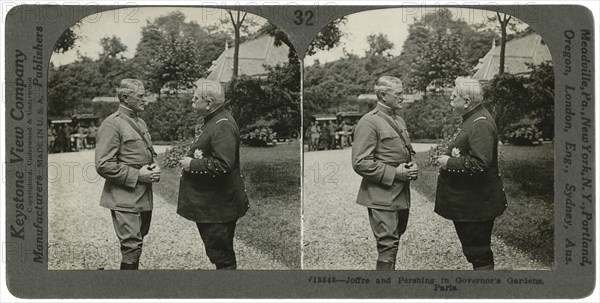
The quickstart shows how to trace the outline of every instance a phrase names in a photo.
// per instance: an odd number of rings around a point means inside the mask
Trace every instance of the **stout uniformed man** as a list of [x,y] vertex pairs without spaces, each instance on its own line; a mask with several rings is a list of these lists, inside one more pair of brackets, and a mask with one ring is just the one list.
[[248,199],[240,170],[240,135],[238,126],[232,116],[224,107],[224,90],[219,82],[200,79],[196,84],[197,88],[194,94],[192,106],[198,114],[205,119],[199,136],[190,148],[186,156],[180,161],[183,169],[179,190],[177,213],[187,219],[195,222],[204,245],[207,256],[217,269],[228,269],[232,270],[237,268],[237,262],[233,244],[237,220],[245,214],[249,206]]
[[144,236],[148,233],[151,220],[153,203],[152,182],[158,182],[160,178],[160,168],[154,163],[156,157],[146,123],[138,117],[138,112],[143,111],[146,102],[144,98],[145,92],[142,82],[135,79],[123,79],[120,84],[117,93],[120,103],[118,110],[103,121],[98,131],[95,155],[96,170],[102,177],[106,179],[102,193],[100,205],[111,210],[113,225],[120,243],[122,256],[121,269],[132,270],[138,269]]
[[358,194],[357,203],[367,207],[371,227],[377,242],[378,257],[376,266],[377,270],[394,270],[400,237],[405,232],[409,215],[410,199],[409,182],[417,178],[418,168],[416,164],[412,162],[412,157],[415,153],[411,145],[404,120],[395,114],[396,109],[401,108],[403,89],[401,81],[396,77],[383,76],[377,82],[375,89],[378,100],[376,108],[362,117],[359,121],[354,132],[354,142],[352,150],[352,161],[354,170],[363,177]]
[[473,265],[473,270],[494,270],[494,259],[491,247],[491,236],[495,218],[504,212],[507,205],[504,191],[498,168],[498,135],[495,121],[488,111],[482,104],[482,89],[480,83],[474,79],[460,77],[455,80],[455,86],[450,99],[453,110],[462,115],[463,121],[457,133],[451,140],[445,155],[440,156],[437,160],[441,168],[438,178],[435,205],[435,212],[443,217],[453,221],[458,236],[466,259]]

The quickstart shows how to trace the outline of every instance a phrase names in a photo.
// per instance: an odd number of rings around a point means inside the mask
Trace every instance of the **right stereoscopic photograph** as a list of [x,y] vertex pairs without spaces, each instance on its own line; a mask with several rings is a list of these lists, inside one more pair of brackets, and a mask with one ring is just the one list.
[[554,266],[554,72],[550,51],[533,26],[508,14],[467,8],[442,8],[423,10],[407,8],[386,8],[355,13],[334,21],[323,28],[304,59],[303,110],[304,168],[303,217],[303,270],[552,270]]

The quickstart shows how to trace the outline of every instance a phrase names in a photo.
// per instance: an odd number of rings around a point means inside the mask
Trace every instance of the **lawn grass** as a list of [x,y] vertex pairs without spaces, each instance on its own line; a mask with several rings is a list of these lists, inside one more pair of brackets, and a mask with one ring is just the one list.
[[[300,237],[301,219],[300,188],[300,158],[299,143],[295,142],[291,144],[284,143],[271,147],[242,147],[240,151],[241,171],[243,175],[251,206],[246,215],[238,221],[236,229],[236,239],[243,241],[247,245],[252,246],[291,268],[300,269]],[[177,204],[180,173],[180,168],[162,168],[161,181],[153,186],[155,193],[165,198],[170,197],[169,203]],[[163,155],[158,160],[162,163]]]
[[[494,230],[494,234],[504,240],[507,244],[520,249],[545,265],[552,266],[554,262],[554,192],[553,188],[554,178],[554,159],[553,144],[544,144],[540,146],[519,146],[503,145],[499,146],[499,166],[508,200],[508,207],[504,214],[496,219]],[[427,152],[423,152],[416,155],[416,160],[420,169],[419,179],[412,183],[412,188],[427,197],[431,202],[435,201],[435,195],[438,167],[426,166]]]

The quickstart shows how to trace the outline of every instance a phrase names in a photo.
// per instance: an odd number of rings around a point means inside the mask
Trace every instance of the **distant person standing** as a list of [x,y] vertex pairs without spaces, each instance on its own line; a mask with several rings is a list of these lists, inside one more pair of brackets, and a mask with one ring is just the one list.
[[65,129],[64,127],[65,143],[65,151],[69,152],[72,151],[73,147],[73,143],[72,132],[73,128],[69,125],[71,124],[66,124]]
[[322,124],[320,124],[320,128],[321,132],[320,133],[319,144],[325,149],[329,149],[330,136],[326,122],[322,122]]
[[356,125],[353,123],[349,125],[348,130],[348,143],[351,147],[353,145],[354,137],[354,130]]
[[56,133],[51,123],[49,123],[48,128],[48,134],[47,132],[48,140],[48,144],[47,149],[48,147],[48,153],[52,153],[54,152],[54,148],[56,137]]
[[407,227],[410,203],[410,181],[418,179],[418,166],[411,160],[415,153],[411,145],[404,120],[395,114],[402,101],[403,86],[399,78],[384,76],[376,82],[375,89],[378,100],[376,108],[362,117],[358,122],[355,132],[355,140],[352,150],[352,165],[356,173],[363,177],[358,193],[356,203],[367,207],[371,228],[376,240],[378,255],[376,266],[376,270],[394,270],[400,239]]
[[66,148],[66,138],[65,131],[62,125],[58,125],[58,128],[56,132],[55,151],[62,152],[64,152]]
[[96,169],[99,175],[106,179],[100,200],[100,206],[110,209],[114,229],[120,242],[122,259],[120,269],[125,270],[138,270],[142,251],[143,241],[149,230],[152,216],[153,202],[152,183],[160,180],[160,169],[155,163],[156,154],[153,148],[147,125],[138,115],[145,107],[145,90],[141,81],[136,79],[123,79],[120,83],[117,93],[120,103],[117,111],[105,119],[98,130],[97,145],[95,152]]
[[491,237],[495,219],[504,212],[507,206],[507,202],[498,168],[498,134],[494,119],[481,103],[483,101],[481,84],[474,79],[460,77],[455,80],[455,87],[450,98],[450,104],[454,111],[462,115],[463,121],[457,134],[451,139],[446,153],[437,159],[440,169],[438,178],[435,205],[435,212],[445,218],[453,221],[464,254],[468,262],[472,264],[474,270],[494,270],[494,257],[491,248]]
[[98,128],[96,127],[94,122],[91,122],[91,124],[88,128],[87,135],[87,143],[90,148],[95,148],[96,146],[96,138],[98,130]]
[[329,149],[336,149],[336,142],[335,127],[333,122],[332,121],[328,121],[326,130],[329,134],[330,141],[329,142],[328,141]]
[[[312,150],[317,150],[319,142],[320,133],[320,129],[318,125],[315,121],[311,121],[310,130],[310,136],[311,142],[310,144],[312,148]],[[311,149],[309,146],[309,150]]]
[[74,130],[75,134],[76,146],[76,150],[78,151],[86,148],[85,141],[86,134],[85,133],[85,128],[80,125],[80,123],[77,123],[75,128]]
[[344,141],[345,146],[351,146],[350,141],[350,136],[351,128],[346,121],[343,121],[342,124],[342,129],[343,133]]

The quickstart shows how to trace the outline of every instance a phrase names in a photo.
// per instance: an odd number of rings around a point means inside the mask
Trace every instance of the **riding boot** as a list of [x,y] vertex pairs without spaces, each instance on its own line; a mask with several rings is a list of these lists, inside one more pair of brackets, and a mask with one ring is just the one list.
[[132,263],[124,263],[122,262],[120,266],[120,270],[137,270],[139,266],[139,264],[138,262]]
[[216,264],[216,269],[219,270],[236,270],[237,268],[237,264],[235,263],[231,264]]
[[376,268],[376,270],[394,270],[395,268],[395,263],[393,262],[389,262],[377,261]]
[[476,271],[483,270],[494,270],[494,263],[492,262],[493,263],[483,265],[479,264],[477,264],[473,263],[473,270],[478,270]]

